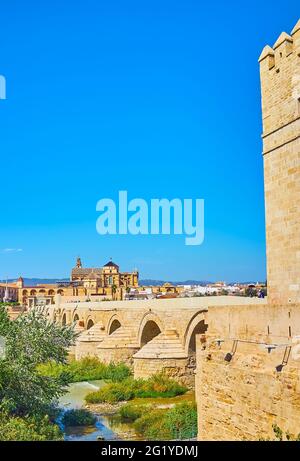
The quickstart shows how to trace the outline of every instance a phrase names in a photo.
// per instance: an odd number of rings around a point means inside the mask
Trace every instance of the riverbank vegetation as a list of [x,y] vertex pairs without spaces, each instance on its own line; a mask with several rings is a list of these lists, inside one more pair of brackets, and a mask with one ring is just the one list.
[[95,424],[97,420],[96,416],[92,414],[89,410],[85,409],[72,409],[64,412],[61,423],[65,426],[91,426]]
[[8,315],[5,307],[0,306],[0,333],[3,348],[0,358],[0,440],[56,440],[64,438],[61,431],[54,421],[57,414],[57,399],[66,392],[68,382],[66,374],[62,373],[58,376],[43,376],[37,368],[50,361],[55,361],[62,364],[66,363],[69,347],[73,345],[76,336],[72,326],[62,326],[48,320],[45,311],[41,309],[34,309],[11,320]]
[[16,307],[20,305],[19,302],[13,301],[9,301],[11,302],[0,302],[0,307],[8,307],[13,306],[11,307]]
[[63,435],[59,427],[50,420],[48,416],[38,417],[37,415],[29,417],[30,416],[22,417],[14,416],[3,411],[0,411],[0,441],[45,441],[49,440],[54,441],[59,440],[63,440]]
[[188,389],[163,374],[156,374],[146,380],[144,379],[138,379],[128,378],[120,382],[111,383],[106,385],[97,391],[89,393],[86,397],[86,403],[113,403],[131,400],[135,398],[160,398],[174,397],[186,393]]
[[124,363],[116,364],[112,363],[108,364],[101,363],[96,357],[85,357],[78,361],[72,360],[67,363],[57,363],[53,361],[43,364],[39,368],[39,372],[44,376],[59,378],[63,374],[69,383],[96,380],[104,380],[114,382],[120,382],[126,379],[132,375],[131,370]]
[[123,406],[119,411],[118,416],[122,422],[126,422],[133,423],[134,430],[147,440],[179,440],[196,438],[197,432],[197,410],[195,402],[182,402],[170,408],[162,408],[152,405],[141,405],[130,403]]

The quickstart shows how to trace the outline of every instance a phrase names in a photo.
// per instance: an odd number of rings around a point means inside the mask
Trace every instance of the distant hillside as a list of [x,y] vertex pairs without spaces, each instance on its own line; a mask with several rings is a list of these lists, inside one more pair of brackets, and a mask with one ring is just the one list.
[[165,280],[161,280],[143,279],[145,280],[140,280],[139,283],[140,285],[149,286],[157,286],[162,285],[166,283],[170,283],[175,286],[180,285],[199,285],[204,286],[213,282],[207,281],[199,281],[193,280],[179,281],[173,282],[175,281]]
[[[46,279],[34,278],[23,278],[25,287],[26,286],[35,286],[39,284],[53,284],[57,282],[65,281],[69,281],[69,279],[68,278],[62,279],[50,279],[44,278]],[[12,283],[16,281],[18,279],[8,279],[8,283]],[[5,283],[7,281],[3,281],[2,279],[1,283]]]

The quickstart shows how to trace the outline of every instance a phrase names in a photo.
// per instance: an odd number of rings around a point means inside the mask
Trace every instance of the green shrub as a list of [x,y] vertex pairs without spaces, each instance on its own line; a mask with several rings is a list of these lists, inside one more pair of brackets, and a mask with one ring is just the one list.
[[165,398],[169,398],[181,395],[187,392],[187,388],[181,385],[175,381],[169,378],[165,375],[163,373],[154,375],[147,380],[140,381],[140,385],[135,393],[135,397],[144,398],[155,398],[160,397]]
[[130,379],[117,383],[111,383],[106,385],[102,388],[97,391],[89,393],[84,399],[89,403],[100,403],[104,402],[111,403],[115,403],[126,400],[131,400],[134,396],[134,392],[132,386],[133,379],[129,380]]
[[112,363],[110,363],[110,364],[106,366],[106,371],[105,376],[103,379],[109,380],[113,382],[117,382],[122,381],[128,378],[132,375],[132,372],[128,366],[127,366],[123,363],[116,364]]
[[[120,408],[119,415],[121,419],[121,421],[126,422],[133,422],[142,416],[144,412],[150,410],[149,406],[143,405],[126,404]],[[147,407],[147,410],[146,409],[145,407]]]
[[131,371],[124,363],[117,364],[111,363],[107,365],[101,362],[96,357],[86,357],[77,361],[73,360],[66,364],[58,364],[54,362],[49,362],[46,364],[39,366],[39,371],[42,376],[59,377],[64,373],[68,378],[68,382],[78,382],[94,380],[108,380],[114,382],[119,382],[131,376]]
[[166,428],[164,422],[166,410],[164,409],[155,409],[151,411],[148,411],[134,422],[133,426],[137,432],[144,436],[145,439],[150,440],[168,440],[171,438],[171,434],[168,428]]
[[134,429],[138,432],[147,440],[180,440],[194,438],[197,434],[197,411],[195,403],[184,403],[186,402],[176,405],[172,408],[167,410],[163,409],[159,409],[139,408],[143,414],[134,420]]
[[48,417],[46,416],[42,418],[32,417],[26,417],[22,418],[18,417],[13,417],[3,413],[0,413],[0,441],[47,441],[63,440],[63,435],[60,429],[57,425],[50,422]]
[[188,439],[196,437],[197,433],[197,409],[196,404],[184,402],[177,405],[166,412],[165,419],[165,425],[171,433],[172,439]]
[[127,378],[121,382],[108,384],[96,392],[89,393],[86,397],[86,401],[89,403],[100,403],[104,402],[113,403],[130,400],[134,398],[169,398],[184,394],[188,389],[182,386],[175,381],[162,374],[157,374],[146,380],[140,379]]
[[91,426],[95,424],[97,420],[97,419],[89,410],[83,409],[73,409],[66,411],[63,415],[62,419],[62,423],[66,426]]

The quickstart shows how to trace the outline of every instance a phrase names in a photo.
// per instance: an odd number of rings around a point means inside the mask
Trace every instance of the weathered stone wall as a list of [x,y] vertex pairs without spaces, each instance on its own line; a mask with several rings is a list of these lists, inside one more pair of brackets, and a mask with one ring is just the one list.
[[[272,424],[277,424],[280,428],[293,434],[300,434],[300,362],[296,354],[297,341],[295,339],[300,333],[300,306],[290,305],[288,309],[284,306],[263,306],[218,307],[210,309],[207,316],[209,327],[205,343],[200,335],[197,339],[197,357],[196,394],[198,409],[198,421],[199,427],[198,436],[199,440],[254,440],[274,438]],[[279,346],[269,353],[266,344]],[[228,353],[233,354],[230,361],[224,360]]]
[[99,342],[89,341],[91,342],[85,341],[81,341],[80,343],[80,347],[78,347],[78,343],[74,348],[74,355],[76,360],[79,360],[85,357],[97,357],[98,359],[98,354],[97,347],[99,344]]
[[282,33],[273,48],[265,47],[260,59],[260,68],[262,95],[263,134],[264,174],[265,182],[266,215],[268,302],[280,304],[300,302],[300,152],[300,21],[290,36]]
[[163,373],[190,388],[194,388],[195,380],[195,368],[194,364],[191,364],[190,358],[164,358],[160,359],[150,358],[143,358],[139,359],[134,359],[134,374],[135,378],[147,378],[154,374],[163,372]]
[[133,358],[134,354],[138,351],[138,348],[130,347],[116,347],[114,348],[102,348],[98,350],[97,357],[103,362],[108,364],[113,362],[114,363],[124,363],[131,368],[133,365]]

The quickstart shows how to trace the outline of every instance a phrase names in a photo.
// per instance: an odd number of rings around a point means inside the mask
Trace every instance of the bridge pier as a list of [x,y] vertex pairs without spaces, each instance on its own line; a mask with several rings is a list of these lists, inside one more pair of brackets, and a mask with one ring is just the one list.
[[76,342],[75,351],[75,359],[78,360],[87,356],[94,357],[98,357],[97,350],[97,346],[99,346],[106,337],[105,328],[102,322],[99,322],[89,329],[82,332],[78,338]]
[[134,378],[149,378],[152,374],[163,373],[189,387],[194,387],[194,367],[190,360],[190,358],[183,347],[177,331],[175,328],[169,329],[155,337],[136,353],[133,358],[134,368]]
[[100,361],[107,363],[112,363],[110,362],[118,363],[123,362],[132,368],[133,362],[133,355],[138,351],[140,347],[136,339],[135,331],[130,327],[123,326],[118,328],[111,334],[106,336],[102,343],[97,346],[97,355]]
[[105,345],[99,345],[97,348],[97,356],[101,362],[108,364],[111,363],[124,363],[132,369],[133,363],[133,358],[134,354],[138,351],[138,347],[134,346],[135,345],[129,346],[124,346],[120,345],[120,346],[115,345],[115,347],[108,347]]

